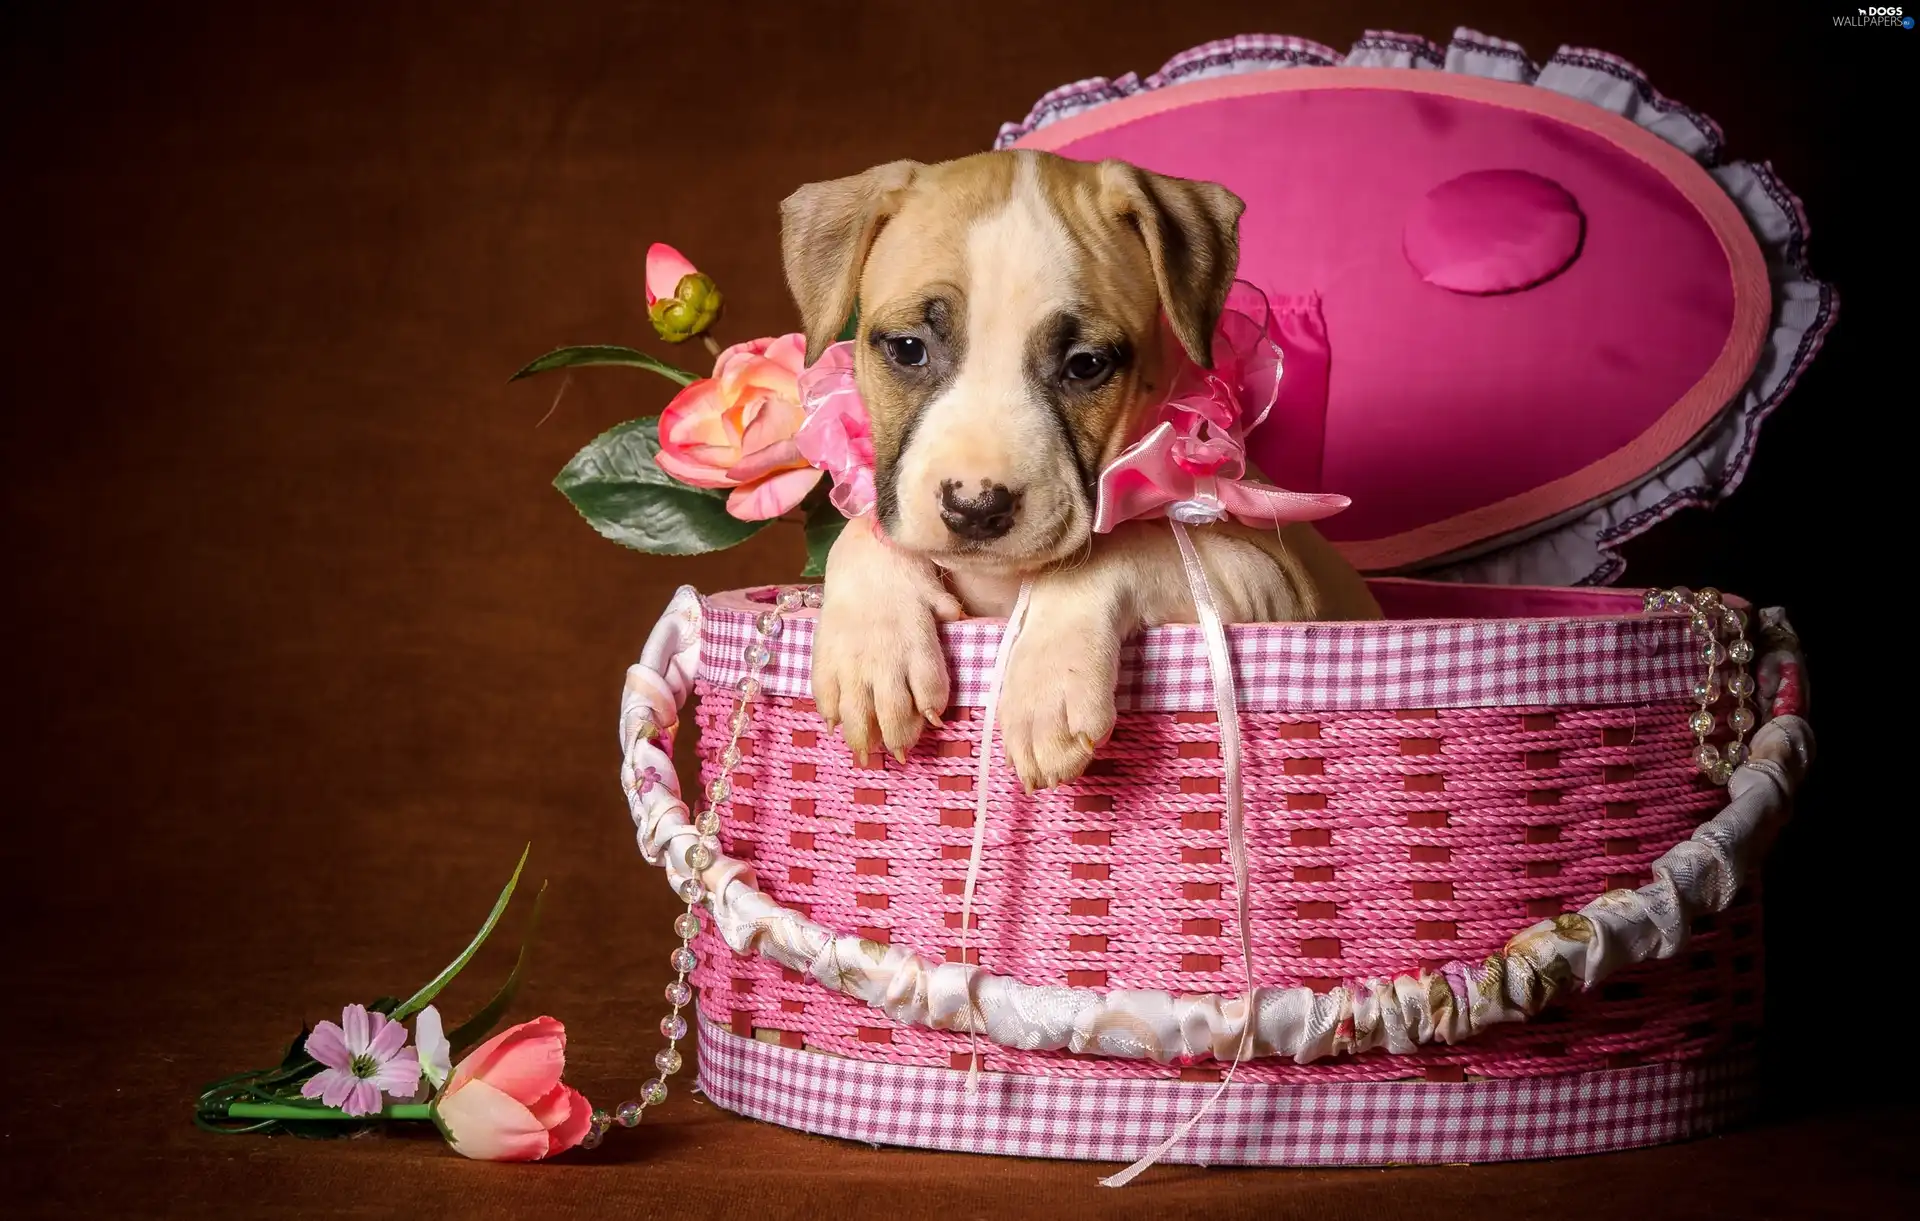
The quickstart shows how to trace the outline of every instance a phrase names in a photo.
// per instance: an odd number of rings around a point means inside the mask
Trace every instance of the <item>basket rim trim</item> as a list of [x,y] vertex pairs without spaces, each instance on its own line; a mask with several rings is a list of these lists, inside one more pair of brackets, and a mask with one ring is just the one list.
[[[1676,616],[1639,616],[1555,621],[1520,619],[1229,625],[1239,706],[1244,710],[1277,712],[1481,708],[1537,709],[1689,702],[1699,672],[1688,627]],[[1115,707],[1122,712],[1202,712],[1214,710],[1205,642],[1196,625],[1170,625],[1141,632],[1124,642],[1119,659]],[[984,707],[1004,620],[978,618],[940,625],[955,706]],[[730,686],[745,673],[745,649],[756,637],[756,620],[765,610],[734,609],[725,594],[703,601],[704,645],[696,662],[700,681]],[[818,620],[795,615],[771,644],[772,661],[757,677],[772,695],[804,699],[811,695],[811,644]]]

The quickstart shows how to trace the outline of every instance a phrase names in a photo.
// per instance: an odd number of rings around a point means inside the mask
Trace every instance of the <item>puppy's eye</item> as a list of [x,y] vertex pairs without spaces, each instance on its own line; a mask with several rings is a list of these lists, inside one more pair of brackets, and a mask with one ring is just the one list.
[[913,336],[893,336],[885,339],[885,347],[890,362],[903,367],[920,367],[927,363],[927,348],[923,341]]
[[1090,351],[1082,351],[1071,354],[1065,363],[1064,374],[1068,382],[1087,383],[1098,381],[1112,369],[1112,358],[1105,353]]

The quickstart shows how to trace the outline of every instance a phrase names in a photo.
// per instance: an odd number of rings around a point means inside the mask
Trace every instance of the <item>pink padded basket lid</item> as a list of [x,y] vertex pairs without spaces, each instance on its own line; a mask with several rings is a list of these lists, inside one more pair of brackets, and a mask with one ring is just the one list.
[[[1254,439],[1253,455],[1270,478],[1291,487],[1348,494],[1354,507],[1320,525],[1358,566],[1375,572],[1413,568],[1529,535],[1657,472],[1714,422],[1755,370],[1773,307],[1765,259],[1739,207],[1689,154],[1616,114],[1546,89],[1450,73],[1335,67],[1263,72],[1176,84],[1123,98],[1039,128],[1016,143],[1086,160],[1116,158],[1172,175],[1220,181],[1244,198],[1241,275],[1277,297],[1319,297],[1332,357],[1326,397],[1276,414]],[[1571,237],[1565,199],[1578,211]]]

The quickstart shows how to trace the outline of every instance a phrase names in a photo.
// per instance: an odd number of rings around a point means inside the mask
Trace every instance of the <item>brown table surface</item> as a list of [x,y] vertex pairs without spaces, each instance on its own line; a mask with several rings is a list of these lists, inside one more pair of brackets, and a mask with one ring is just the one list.
[[[4,25],[4,446],[7,696],[0,1210],[10,1216],[1077,1215],[1918,1216],[1904,1061],[1884,1059],[1904,1025],[1867,972],[1884,942],[1846,934],[1827,905],[1851,825],[1822,811],[1866,811],[1902,728],[1864,712],[1888,675],[1884,613],[1858,623],[1831,537],[1852,485],[1822,455],[1902,346],[1871,295],[1900,220],[1868,190],[1872,151],[1905,120],[1867,95],[1920,47],[1895,31],[1835,31],[1824,8],[1605,5],[1248,3],[967,5],[508,4],[11,6]],[[552,889],[535,970],[516,1012],[557,1014],[571,1028],[570,1077],[605,1105],[634,1092],[654,1049],[673,901],[636,856],[616,783],[613,714],[622,671],[675,585],[725,588],[798,571],[797,529],[780,525],[734,553],[687,561],[638,557],[596,537],[547,483],[576,448],[605,427],[663,404],[665,383],[619,369],[508,386],[509,371],[562,342],[654,342],[643,318],[641,254],[657,238],[680,244],[729,293],[728,338],[790,329],[777,263],[776,202],[795,185],[904,155],[932,160],[974,150],[1054,84],[1139,69],[1211,37],[1264,28],[1346,46],[1368,21],[1444,39],[1456,22],[1521,40],[1541,59],[1561,42],[1602,46],[1642,65],[1660,87],[1726,123],[1736,155],[1770,156],[1805,197],[1822,235],[1814,262],[1849,291],[1854,318],[1774,423],[1745,490],[1724,510],[1674,521],[1633,552],[1639,580],[1712,582],[1794,607],[1820,675],[1826,756],[1771,869],[1770,1118],[1747,1131],[1689,1146],[1545,1164],[1357,1171],[1158,1171],[1121,1194],[1096,1189],[1092,1166],[871,1150],[737,1119],[687,1095],[597,1153],[534,1168],[468,1164],[425,1135],[325,1142],[206,1136],[187,1121],[197,1084],[270,1056],[302,1021],[422,980],[465,939],[524,842]],[[1903,896],[1893,851],[1856,863],[1844,886],[1855,916]],[[506,969],[503,943],[448,998],[461,1010]]]

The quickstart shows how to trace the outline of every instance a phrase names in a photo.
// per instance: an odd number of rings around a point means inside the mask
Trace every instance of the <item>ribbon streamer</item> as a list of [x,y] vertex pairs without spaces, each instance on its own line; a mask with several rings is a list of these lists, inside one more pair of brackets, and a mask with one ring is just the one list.
[[[1191,1132],[1231,1086],[1237,1068],[1250,1053],[1257,996],[1251,946],[1250,871],[1246,845],[1240,731],[1229,644],[1208,577],[1186,527],[1176,519],[1170,522],[1206,645],[1220,731],[1230,859],[1234,882],[1238,938],[1245,985],[1244,1017],[1232,1062],[1211,1096],[1163,1142],[1124,1170],[1100,1181],[1106,1187],[1122,1187],[1153,1165]],[[976,798],[972,841],[961,904],[961,960],[969,967],[974,897],[983,860],[991,797],[989,789],[998,706],[1010,660],[1028,612],[1033,581],[1023,581],[997,647],[985,705],[975,780]],[[965,1091],[970,1096],[977,1094],[979,1074],[979,1022],[969,1013],[969,1063]]]
[[1237,924],[1245,987],[1245,1015],[1233,1059],[1218,1086],[1205,1102],[1164,1141],[1125,1169],[1100,1181],[1103,1186],[1121,1188],[1157,1162],[1195,1128],[1227,1092],[1237,1069],[1250,1052],[1258,992],[1251,953],[1250,874],[1245,835],[1240,730],[1231,658],[1226,633],[1206,574],[1186,527],[1176,519],[1169,523],[1182,555],[1184,569],[1206,646],[1215,699],[1223,763],[1230,859],[1234,881]]
[[[1012,653],[1027,613],[1033,582],[1029,579],[1022,582],[997,648],[985,705],[976,773],[976,804],[972,843],[962,897],[961,920],[961,958],[963,966],[970,966],[969,953],[973,922],[972,905],[984,853],[985,833],[990,807],[989,784],[998,704]],[[969,1066],[965,1090],[970,1095],[977,1093],[979,1073],[979,1024],[969,1012]],[[969,1005],[978,1010],[970,979],[969,984]]]

